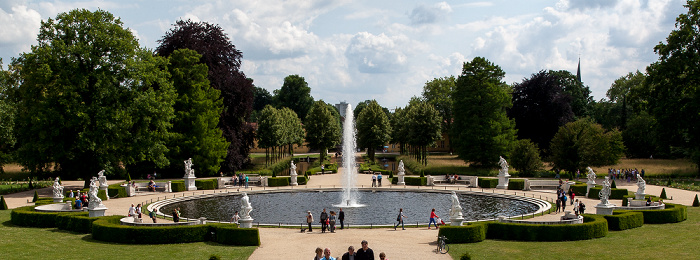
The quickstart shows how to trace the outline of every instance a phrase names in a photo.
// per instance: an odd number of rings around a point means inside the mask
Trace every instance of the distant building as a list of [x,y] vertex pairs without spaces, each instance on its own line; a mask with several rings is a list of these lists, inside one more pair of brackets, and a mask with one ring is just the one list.
[[342,101],[338,104],[335,104],[335,106],[339,111],[340,116],[341,118],[345,118],[345,113],[348,106],[348,103],[344,102],[346,101]]

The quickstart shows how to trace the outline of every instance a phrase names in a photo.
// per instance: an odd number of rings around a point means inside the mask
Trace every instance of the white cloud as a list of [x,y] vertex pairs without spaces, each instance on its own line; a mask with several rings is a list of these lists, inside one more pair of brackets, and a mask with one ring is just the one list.
[[392,73],[404,71],[408,61],[406,52],[401,49],[408,40],[404,35],[392,37],[382,34],[376,35],[366,32],[360,32],[353,37],[346,52],[346,56],[350,63],[361,72],[366,73]]
[[40,27],[41,21],[41,16],[37,11],[30,9],[26,6],[22,5],[20,6],[13,6],[10,13],[0,9],[0,24],[2,24],[2,29],[0,29],[0,45],[4,46],[16,44],[28,47],[35,39]]
[[431,6],[421,5],[414,8],[409,15],[410,23],[416,25],[425,24],[429,24],[434,23],[443,18],[448,14],[452,12],[450,5],[445,2],[441,2]]

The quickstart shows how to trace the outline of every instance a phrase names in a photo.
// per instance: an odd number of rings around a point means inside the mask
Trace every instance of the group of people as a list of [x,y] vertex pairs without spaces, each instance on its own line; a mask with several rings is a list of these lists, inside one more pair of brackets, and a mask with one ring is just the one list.
[[372,187],[381,187],[382,185],[382,176],[381,172],[377,172],[379,173],[373,173],[372,178]]
[[454,174],[455,175],[450,175],[446,174],[445,177],[445,181],[451,184],[455,184],[460,178],[458,175]]
[[86,192],[81,193],[79,190],[76,195],[71,189],[68,195],[69,198],[75,198],[75,208],[77,209],[81,209],[88,206],[89,200],[88,202],[88,197]]
[[643,168],[641,171],[635,168],[636,169],[614,169],[610,168],[609,170],[608,168],[608,175],[612,180],[619,179],[625,180],[628,182],[636,182],[637,180],[637,174],[639,174],[639,176],[643,178],[645,174],[645,170]]
[[[340,223],[340,230],[344,229],[345,214],[341,207],[338,212],[330,211],[330,215],[324,208],[320,215],[320,222],[322,230],[322,233],[325,233],[327,229],[332,233],[335,233],[336,227],[336,222],[339,221]],[[314,223],[314,218],[311,211],[307,211],[306,220],[308,227],[308,232],[312,232],[312,223]]]
[[576,215],[584,214],[585,210],[585,205],[583,201],[575,198],[576,195],[573,189],[569,189],[568,194],[560,187],[557,189],[556,212],[564,212],[566,207],[567,200],[573,208]]
[[249,178],[247,175],[240,173],[237,175],[234,174],[231,179],[232,183],[233,181],[233,186],[237,186],[242,187],[245,185],[245,189],[249,187]]
[[[332,257],[330,248],[323,249],[320,247],[316,248],[315,253],[314,260],[337,260],[335,259],[344,260],[374,260],[375,256],[373,250],[368,247],[368,243],[365,239],[361,243],[361,248],[356,251],[355,250],[354,246],[349,246],[347,252],[340,257]],[[379,260],[387,260],[386,255],[383,251],[379,255]]]
[[[134,204],[131,204],[131,205],[128,212],[128,216],[136,218],[142,218],[142,206],[141,204],[137,204],[135,207]],[[149,217],[152,219],[153,223],[156,223],[156,215],[155,211],[151,211],[150,213],[149,211]]]

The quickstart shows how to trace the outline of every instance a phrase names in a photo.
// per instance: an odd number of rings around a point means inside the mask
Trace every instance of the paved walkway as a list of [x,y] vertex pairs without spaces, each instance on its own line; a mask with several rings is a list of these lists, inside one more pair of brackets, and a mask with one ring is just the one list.
[[[359,249],[361,240],[367,240],[377,256],[381,252],[385,252],[388,259],[452,259],[447,255],[435,254],[437,230],[424,228],[408,228],[404,230],[394,230],[392,228],[356,229],[339,230],[335,233],[322,233],[318,231],[307,233],[302,233],[297,229],[275,228],[260,228],[261,246],[253,253],[249,259],[268,259],[283,256],[288,259],[309,259],[313,257],[316,247],[331,248],[333,256],[339,256],[346,252],[349,245]],[[196,194],[234,191],[230,189],[224,190],[170,193],[151,192],[140,192],[139,196],[124,198],[111,199],[103,202],[108,208],[106,215],[126,215],[131,204],[161,200],[166,197],[171,198]],[[335,174],[318,175],[312,176],[307,185],[300,186],[294,189],[312,189],[320,187],[340,187],[342,172]],[[697,192],[688,191],[671,188],[666,188],[666,192],[669,198],[674,198],[665,201],[690,206]],[[29,205],[34,191],[28,191],[12,194],[4,195],[8,206],[12,208]],[[554,190],[524,192],[520,191],[482,190],[487,193],[497,192],[544,199],[552,201],[555,197]],[[409,187],[415,189],[433,189],[462,190],[469,189],[462,185],[449,185],[445,186],[421,187]],[[371,187],[371,175],[360,174],[357,178],[357,187]],[[536,217],[531,220],[558,220],[563,213],[554,213]],[[81,188],[83,181],[64,181],[65,190]],[[594,206],[598,201],[576,196],[586,203],[588,212],[594,212]],[[646,190],[648,194],[659,195],[663,187],[648,185]],[[632,191],[636,191],[636,184],[622,182],[617,184],[619,188],[626,188]],[[40,196],[51,197],[51,187],[38,190]],[[611,200],[613,204],[621,205],[621,200]],[[251,187],[252,190],[259,190],[263,187]],[[110,184],[120,182],[120,180],[111,180]],[[392,187],[385,183],[383,188]]]

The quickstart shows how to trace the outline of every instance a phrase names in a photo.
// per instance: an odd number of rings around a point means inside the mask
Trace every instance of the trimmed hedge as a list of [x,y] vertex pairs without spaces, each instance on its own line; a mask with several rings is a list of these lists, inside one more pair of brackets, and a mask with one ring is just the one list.
[[109,185],[107,190],[109,195],[109,197],[115,198],[116,197],[122,198],[127,197],[127,195],[125,187],[119,186],[122,184],[120,183],[116,184]]
[[184,180],[179,180],[175,181],[171,181],[171,191],[174,192],[182,192],[187,191],[185,185]]
[[482,188],[496,188],[498,185],[498,179],[494,178],[478,178],[478,186]]
[[508,185],[508,190],[523,190],[525,185],[525,180],[523,179],[510,179]]
[[576,195],[576,196],[580,196],[584,197],[586,194],[587,188],[587,184],[583,183],[585,184],[579,184],[571,185],[570,188]]
[[607,220],[604,217],[596,215],[584,214],[584,224],[568,225],[525,224],[515,223],[504,223],[492,222],[488,224],[487,233],[487,238],[492,239],[512,240],[523,241],[567,241],[584,240],[603,237],[607,236],[608,230]]
[[104,201],[107,200],[108,200],[107,193],[107,191],[105,190],[100,189],[97,194],[98,198],[99,198]]
[[[405,184],[408,186],[426,186],[427,184],[427,177],[411,177],[405,176],[404,179]],[[395,177],[396,181],[398,181],[398,177]]]
[[58,214],[57,212],[38,212],[34,210],[34,206],[26,206],[13,209],[11,213],[11,220],[12,224],[19,226],[32,227],[47,228],[56,227],[56,218]]
[[[195,186],[196,186],[198,190],[213,190],[217,188],[218,186],[218,181],[215,177],[214,179],[196,179],[195,182]],[[183,184],[184,186],[184,182],[183,180]]]
[[480,242],[486,239],[486,236],[489,223],[487,222],[478,222],[476,223],[469,223],[463,226],[444,226],[440,227],[439,231],[438,236],[445,236],[448,243],[471,243]]
[[665,203],[666,209],[662,210],[634,210],[634,212],[641,212],[644,217],[644,224],[656,224],[675,223],[683,221],[687,219],[687,207],[683,205],[667,203]]
[[108,216],[94,221],[92,225],[92,237],[97,240],[109,242],[136,244],[167,244],[212,241],[233,245],[258,246],[260,245],[259,233],[257,229],[244,229],[238,228],[234,225],[220,224],[193,225],[181,226],[124,226],[119,224],[119,220],[124,216]]
[[640,227],[644,224],[644,215],[640,212],[632,211],[621,210],[613,212],[613,215],[602,215],[608,222],[608,230],[618,231]]
[[8,207],[4,198],[4,196],[0,196],[0,210],[7,210],[8,208]]
[[271,187],[288,186],[290,185],[291,177],[268,177],[268,186]]
[[65,230],[86,234],[91,233],[92,229],[92,222],[96,221],[99,218],[89,217],[89,212],[81,212],[79,213],[67,213],[57,214],[56,219],[56,227],[60,229]]
[[[623,199],[623,197],[628,195],[628,193],[629,193],[627,189],[619,189],[611,188],[611,193],[609,197],[609,199]],[[602,187],[598,186],[591,188],[589,194],[588,193],[588,198],[595,199],[599,199],[599,194],[602,189]],[[584,194],[585,196],[585,191]]]

